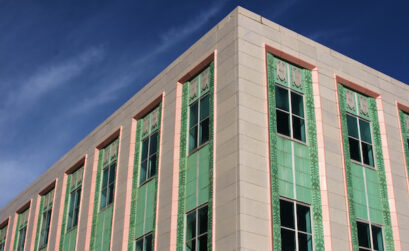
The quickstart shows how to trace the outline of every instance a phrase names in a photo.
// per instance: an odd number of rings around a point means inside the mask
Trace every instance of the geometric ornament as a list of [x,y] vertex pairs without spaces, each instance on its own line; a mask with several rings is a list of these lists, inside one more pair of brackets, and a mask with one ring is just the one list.
[[286,81],[287,73],[287,71],[285,63],[281,61],[277,60],[276,63],[276,74],[278,78],[282,81]]
[[190,84],[190,99],[194,99],[197,95],[197,86],[198,78],[195,78],[195,80],[194,78]]
[[346,98],[346,102],[349,109],[354,110],[355,108],[355,104],[354,95],[351,91],[347,90],[346,90],[345,94]]
[[406,122],[406,125],[407,131],[409,134],[409,116],[406,116],[406,120],[405,118]]
[[158,124],[158,109],[155,109],[152,114],[151,129],[155,128]]
[[360,110],[361,113],[367,116],[368,116],[368,102],[367,98],[363,97],[364,96],[359,96]]
[[144,136],[147,132],[148,134],[149,126],[149,116],[145,116],[144,120],[143,118],[143,124],[142,133]]
[[207,89],[209,85],[209,71],[208,69],[210,68],[208,68],[200,75],[202,75],[201,80],[201,91],[203,91]]
[[297,87],[298,88],[302,89],[302,77],[301,70],[297,68],[293,67],[291,68],[292,70],[292,79],[293,85]]

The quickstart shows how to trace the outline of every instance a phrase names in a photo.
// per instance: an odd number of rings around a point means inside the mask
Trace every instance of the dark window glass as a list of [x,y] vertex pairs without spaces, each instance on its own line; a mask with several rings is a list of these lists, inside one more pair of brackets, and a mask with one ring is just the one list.
[[149,154],[151,157],[151,155],[156,153],[158,146],[157,148],[158,133],[153,134],[150,138],[150,147]]
[[26,232],[26,227],[25,227],[21,229],[20,228],[19,234],[19,238],[17,250],[20,251],[24,251],[25,242]]
[[150,166],[149,167],[148,174],[148,178],[149,178],[155,175],[156,174],[157,162],[157,155],[155,154],[151,156],[149,162]]
[[365,223],[359,222],[357,222],[358,241],[360,247],[364,247],[369,248],[371,247],[370,242],[370,238],[369,225]]
[[50,223],[51,213],[51,209],[43,213],[43,219],[41,231],[40,240],[40,248],[43,247],[47,246],[49,233]]
[[370,166],[374,166],[373,152],[372,147],[372,146],[363,142],[362,143],[362,147],[363,163],[368,165]]
[[197,132],[198,126],[194,126],[194,127],[190,129],[189,136],[189,152],[190,152],[197,148]]
[[371,226],[372,230],[373,246],[375,250],[382,251],[384,250],[383,239],[382,233],[382,229],[379,227],[373,225]]
[[152,251],[152,234],[148,234],[140,238],[135,241],[135,250],[138,251]]
[[199,144],[201,145],[208,141],[209,139],[209,118],[203,120],[200,124]]
[[141,160],[146,160],[148,157],[148,150],[149,142],[149,138],[145,138],[147,139],[143,140],[142,145],[142,149]]
[[209,117],[209,110],[210,112],[209,103],[209,95],[207,95],[202,98],[201,97],[200,104],[200,121],[201,121]]
[[304,109],[303,96],[293,92],[291,92],[292,113],[303,118],[304,118]]
[[142,152],[141,163],[140,174],[139,183],[141,184],[148,179],[152,177],[156,174],[157,162],[158,140],[158,132],[156,132],[151,135],[143,140],[142,145]]
[[354,138],[349,138],[350,156],[350,158],[359,162],[361,162],[360,151],[359,140],[353,139]]
[[359,139],[358,127],[357,122],[357,118],[352,116],[348,114],[347,115],[347,119],[348,131],[348,135],[357,139]]
[[196,212],[194,212],[187,215],[187,225],[186,236],[186,240],[189,240],[195,237],[196,235]]
[[78,188],[70,194],[70,205],[68,215],[68,219],[67,230],[69,230],[74,227],[77,226],[78,222],[78,218],[80,202],[81,190],[82,189]]
[[0,251],[4,251],[4,245],[6,244],[2,243],[0,245]]
[[207,251],[207,235],[203,235],[199,237],[198,250],[199,251]]
[[100,209],[102,209],[106,207],[113,202],[114,198],[114,188],[115,184],[116,168],[116,163],[114,162],[113,164],[103,170],[103,180],[101,188],[101,190]]
[[409,139],[408,137],[407,139],[407,143],[408,145],[407,145],[409,149]]
[[292,136],[290,134],[290,118],[289,114],[278,110],[276,111],[277,119],[277,132],[284,135],[288,136]]
[[298,230],[309,233],[312,233],[311,228],[311,222],[310,209],[309,207],[298,204],[297,205],[297,220]]
[[371,136],[370,124],[366,121],[359,119],[359,123],[361,136],[361,140],[371,144],[372,143]]
[[208,218],[207,207],[202,207],[204,208],[199,209],[199,213],[198,217],[199,223],[198,232],[199,230],[199,235],[207,232],[208,224]]
[[190,127],[192,127],[198,123],[198,102],[196,102],[190,106]]
[[305,234],[301,233],[298,233],[299,251],[311,251],[313,250],[312,241],[312,235]]
[[294,229],[295,228],[294,213],[294,203],[292,202],[287,201],[283,200],[280,200],[280,212],[281,226],[282,226]]
[[116,163],[115,163],[110,167],[109,182],[109,186],[108,203],[106,204],[111,204],[113,202],[114,198],[114,192],[116,168]]
[[141,239],[137,240],[136,243],[136,251],[144,251],[143,249],[143,245],[144,241],[142,237]]
[[293,116],[293,138],[297,139],[304,142],[306,141],[305,132],[305,123],[304,119],[298,118],[300,117]]
[[152,251],[152,234],[150,234],[146,236],[145,239],[145,251]]
[[209,138],[209,115],[210,111],[209,102],[209,95],[205,95],[196,102],[190,106],[189,135],[189,152],[193,151],[202,145],[208,142]]
[[140,175],[140,184],[142,183],[146,180],[147,170],[147,166],[148,160],[145,160],[141,162]]
[[295,233],[294,231],[282,228],[281,229],[281,243],[282,251],[295,251],[296,249],[296,242]]
[[289,99],[288,92],[289,92],[287,89],[280,87],[276,85],[275,88],[276,107],[277,108],[282,110],[289,111]]
[[186,215],[186,250],[199,251],[203,251],[207,250],[207,246],[208,216],[207,218],[208,211],[208,207],[204,206],[194,210]]

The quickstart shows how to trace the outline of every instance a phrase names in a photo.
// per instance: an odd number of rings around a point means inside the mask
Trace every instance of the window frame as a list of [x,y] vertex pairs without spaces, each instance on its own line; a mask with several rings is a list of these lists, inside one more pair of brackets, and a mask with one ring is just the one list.
[[[107,208],[114,203],[115,195],[114,197],[115,191],[115,182],[116,176],[117,160],[116,160],[106,165],[102,170],[102,175],[100,195],[99,212],[103,211]],[[103,190],[106,190],[105,206],[102,206],[102,196]],[[105,170],[107,170],[107,184],[105,188],[104,189],[103,182],[104,178]],[[111,175],[111,168],[115,169],[113,173],[114,173],[114,177],[111,183],[109,182]],[[111,198],[109,195],[110,187],[113,186],[112,191],[112,200],[110,203],[109,201]]]
[[[68,212],[67,227],[66,232],[70,232],[78,226],[79,216],[79,211],[81,202],[82,188],[82,183],[81,185],[72,190],[70,193],[69,205]],[[71,212],[71,205],[72,201],[74,203]],[[71,219],[70,221],[70,214],[72,214]],[[76,202],[78,201],[78,205],[75,204],[77,204]],[[72,219],[76,219],[75,221]]]
[[1,227],[0,230],[0,251],[4,251],[5,249],[5,245],[7,236],[8,228],[8,223],[7,223]]
[[356,224],[358,224],[359,223],[368,225],[370,238],[370,240],[369,238],[371,246],[370,248],[361,246],[359,246],[359,237],[358,230],[359,228],[357,226],[357,230],[358,246],[359,250],[374,251],[379,251],[379,248],[378,250],[374,249],[374,241],[373,237],[372,226],[373,226],[377,227],[381,229],[382,237],[383,251],[385,251],[385,238],[383,228],[383,226],[379,224],[373,223],[369,221],[360,219],[356,219]]
[[[281,204],[281,200],[287,202],[291,203],[293,207],[294,226],[294,230],[288,227],[282,225],[281,220],[280,223],[280,237],[282,229],[286,229],[285,230],[294,232],[295,236],[295,247],[297,251],[299,250],[299,236],[298,238],[299,233],[311,236],[312,244],[311,242],[312,250],[316,249],[314,247],[314,236],[313,225],[314,227],[312,212],[312,207],[310,204],[292,199],[280,196],[279,200]],[[310,208],[309,209],[310,215],[310,223],[311,233],[305,232],[298,229],[297,205],[299,205]],[[280,207],[280,219],[282,210]],[[282,247],[282,242],[280,244]]]
[[[284,85],[276,81],[275,80],[274,91],[275,95],[274,95],[276,122],[276,127],[277,135],[284,138],[300,143],[306,145],[308,145],[307,140],[308,142],[307,129],[306,108],[305,97],[304,93]],[[277,110],[281,112],[285,113],[289,115],[289,125],[290,135],[286,135],[279,132],[278,131]],[[277,98],[276,87],[283,89],[285,89],[287,92],[289,111],[286,111],[277,107]],[[305,141],[299,140],[301,139],[294,138],[293,117],[294,116],[303,121],[304,121],[304,129]],[[304,117],[302,117],[298,115],[293,113],[292,100],[292,93],[293,93],[302,97],[303,103],[303,111]]]
[[[346,128],[348,136],[348,145],[351,152],[351,145],[349,142],[350,137],[354,140],[358,140],[360,161],[353,159],[352,160],[351,153],[350,154],[350,161],[354,163],[358,164],[362,166],[376,170],[376,159],[374,153],[375,150],[373,140],[373,133],[372,122],[369,120],[349,112],[346,112],[346,118],[347,128]],[[364,163],[362,142],[363,143],[371,146],[372,150],[372,152],[373,166],[372,166],[368,164]],[[362,141],[360,120],[361,120],[368,123],[369,125],[371,139],[372,143],[370,143],[363,140]],[[352,117],[356,119],[356,123],[358,134],[358,139],[354,137],[349,134],[348,123],[348,116]]]
[[[26,238],[27,236],[27,225],[23,225],[25,226],[21,226],[18,230],[18,234],[19,240],[18,238],[17,246],[16,250],[19,251],[24,251]],[[22,231],[24,233],[24,237],[22,239],[22,233],[21,235]]]
[[49,208],[43,212],[42,219],[41,227],[40,232],[39,249],[41,249],[47,247],[49,238],[51,223],[52,211],[52,207]]
[[[151,180],[157,175],[159,159],[159,130],[158,128],[151,132],[143,138],[142,138],[140,142],[141,146],[140,154],[139,173],[139,177],[138,184],[139,182],[139,187],[143,185]],[[142,160],[143,156],[142,157],[143,149],[143,141],[148,140],[146,166],[145,179],[141,181],[141,177],[142,163],[144,160]],[[151,164],[150,158],[155,155],[156,155],[155,172],[155,174],[150,176],[147,174],[152,173],[152,169],[150,169],[150,162]],[[156,133],[156,149],[154,153],[152,154],[151,155],[150,150],[152,135],[153,137]]]
[[[193,102],[189,104],[188,129],[188,148],[187,146],[188,152],[188,156],[189,156],[200,150],[202,148],[209,143],[210,139],[210,95],[209,91],[204,92],[206,93],[201,94],[201,96],[197,98]],[[200,142],[200,131],[201,125],[205,120],[209,120],[208,123],[208,131],[209,129],[208,135],[209,135],[208,139],[201,144],[199,144]],[[206,98],[208,98],[209,107],[208,116],[201,120],[200,116],[201,114],[201,101],[205,99]],[[194,125],[190,125],[190,119],[191,109],[196,103],[197,105],[197,121]],[[191,151],[190,148],[190,132],[194,127],[198,127],[195,129],[196,133],[196,147],[194,147]]]
[[[198,240],[205,235],[207,240],[209,232],[208,225],[209,218],[208,215],[209,210],[208,203],[205,203],[185,213],[185,224],[184,245],[184,250],[186,250],[187,243],[191,241],[195,241],[195,250],[192,251],[198,251],[198,244],[197,246]],[[193,237],[188,240],[186,238],[186,233],[188,225],[187,222],[188,216],[193,213],[195,213],[195,233],[194,237]],[[206,210],[207,217],[206,228],[206,232],[199,234],[199,223],[198,225],[199,219],[199,210],[204,208],[208,208]]]
[[145,251],[146,251],[147,245],[146,247],[147,243],[146,245],[146,240],[149,236],[151,239],[151,250],[155,250],[153,248],[154,241],[153,243],[153,232],[151,232],[153,231],[149,232],[135,239],[135,246],[134,250],[136,250],[137,245],[138,241],[141,241],[142,239],[142,250]]

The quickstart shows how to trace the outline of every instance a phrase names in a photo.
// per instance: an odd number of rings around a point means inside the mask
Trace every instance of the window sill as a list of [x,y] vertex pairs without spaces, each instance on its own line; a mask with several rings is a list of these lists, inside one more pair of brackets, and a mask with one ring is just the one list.
[[188,157],[192,155],[197,152],[204,147],[211,141],[209,140],[205,142],[201,145],[190,152],[189,151]]
[[141,183],[139,184],[138,188],[142,187],[143,186],[153,180],[156,176],[156,174],[154,175],[149,178],[145,180]]
[[358,165],[371,169],[375,170],[375,171],[377,170],[376,167],[365,164],[352,159],[350,159],[351,162]]
[[76,228],[77,230],[77,225],[76,225],[72,227],[68,229],[67,228],[66,234],[67,234],[75,230]]
[[281,134],[277,132],[277,136],[281,137],[285,139],[287,139],[294,142],[307,146],[309,145],[305,142],[297,139],[295,139],[283,134]]
[[104,212],[106,210],[111,207],[111,206],[113,203],[112,201],[111,203],[107,205],[103,208],[100,209],[99,212],[100,213]]

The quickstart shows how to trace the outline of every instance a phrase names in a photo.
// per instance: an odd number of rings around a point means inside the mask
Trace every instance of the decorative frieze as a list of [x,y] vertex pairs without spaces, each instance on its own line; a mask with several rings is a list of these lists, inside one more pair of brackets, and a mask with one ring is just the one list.
[[142,135],[143,135],[147,134],[149,130],[149,116],[146,116],[143,120],[142,124],[143,122]]
[[360,96],[359,97],[360,110],[361,114],[368,116],[369,113],[368,108],[368,102],[366,97]]
[[279,80],[284,81],[286,81],[287,75],[287,68],[285,63],[281,61],[277,60],[276,63],[276,74]]
[[345,96],[347,105],[349,109],[355,110],[355,104],[354,93],[348,90],[345,90]]
[[295,67],[292,67],[292,81],[293,85],[297,87],[298,88],[302,89],[303,85],[302,87],[302,74],[301,70]]
[[155,109],[152,114],[151,125],[151,129],[153,129],[157,127],[158,123],[158,116],[159,110],[157,109]]
[[209,78],[209,72],[208,68],[202,73],[201,80],[201,91],[203,91],[207,89],[209,85],[209,80],[208,82]]
[[198,78],[196,78],[192,80],[190,84],[190,98],[191,100],[197,97],[197,90]]

